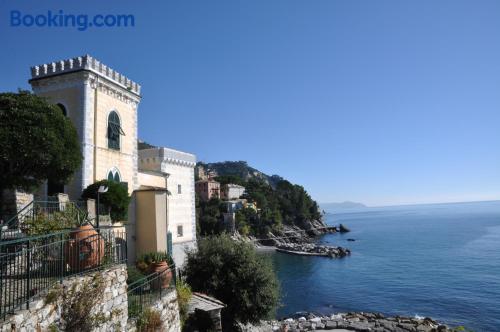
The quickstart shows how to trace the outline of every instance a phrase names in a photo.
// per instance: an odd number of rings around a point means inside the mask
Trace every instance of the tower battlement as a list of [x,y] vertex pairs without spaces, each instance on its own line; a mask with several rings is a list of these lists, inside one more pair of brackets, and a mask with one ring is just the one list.
[[112,69],[90,55],[86,55],[77,57],[39,65],[31,67],[31,74],[32,80],[59,75],[72,72],[84,70],[91,71],[98,75],[102,76],[125,89],[134,93],[140,95],[141,86],[118,72]]

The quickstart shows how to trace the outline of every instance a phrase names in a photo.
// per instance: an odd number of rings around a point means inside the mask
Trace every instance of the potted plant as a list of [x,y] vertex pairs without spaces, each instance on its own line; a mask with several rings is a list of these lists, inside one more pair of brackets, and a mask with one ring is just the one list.
[[169,255],[165,252],[151,252],[143,255],[137,262],[137,268],[142,271],[149,274],[158,273],[158,277],[152,282],[152,287],[155,289],[163,289],[168,288],[172,279],[172,271],[169,267],[174,265],[168,263],[171,259]]
[[95,267],[102,263],[105,252],[105,245],[104,240],[100,234],[95,230],[91,223],[86,212],[76,211],[75,213],[76,227],[71,231],[69,239],[65,246],[65,250],[66,262],[72,271],[77,270],[79,271]]

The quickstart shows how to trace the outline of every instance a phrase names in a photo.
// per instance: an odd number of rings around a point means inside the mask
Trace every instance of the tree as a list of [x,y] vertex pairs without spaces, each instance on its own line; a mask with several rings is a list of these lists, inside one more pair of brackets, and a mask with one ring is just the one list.
[[279,302],[279,285],[271,264],[268,258],[257,254],[252,245],[245,243],[233,241],[227,234],[203,238],[199,243],[198,252],[189,252],[185,269],[186,279],[194,291],[203,292],[213,296],[225,303],[227,307],[222,311],[223,325],[225,329],[231,330],[233,323],[237,320],[243,322],[254,322],[270,317],[274,312]]
[[230,184],[245,185],[245,181],[240,177],[236,175],[221,175],[223,176],[219,176],[215,177],[215,180],[220,183],[221,186],[227,184],[232,183]]
[[69,119],[65,117],[57,106],[51,104],[44,98],[34,95],[27,91],[21,91],[17,93],[0,93],[0,190],[17,188],[29,191],[42,184],[45,179],[60,184],[67,183],[72,175],[81,165],[82,157],[77,132]]
[[[257,225],[259,217],[257,213],[253,209],[249,208],[244,208],[239,210],[235,212],[236,222],[236,228],[239,233],[244,236],[250,235],[253,229],[253,225]],[[251,234],[254,235],[256,234]]]
[[106,180],[102,180],[90,185],[83,191],[82,196],[83,200],[88,198],[97,199],[97,191],[100,186],[108,186],[108,192],[99,195],[101,205],[102,204],[110,209],[110,214],[111,218],[114,222],[119,221],[123,221],[127,219],[128,209],[130,198],[126,186],[118,182]]
[[[310,226],[309,222],[313,220],[320,221],[322,217],[317,204],[302,186],[295,185],[277,176],[274,178],[276,182],[274,187],[261,178],[250,178],[247,182],[237,175],[224,175],[216,178],[222,183],[236,183],[245,186],[245,194],[241,197],[257,204],[258,212],[246,208],[236,212],[236,227],[240,234],[246,235],[250,234],[259,237],[267,237],[271,231],[276,234],[281,234],[284,225],[294,225],[307,230]],[[200,202],[197,206],[198,225],[199,235],[219,234],[225,230],[222,223],[222,213],[226,212],[226,208],[220,205],[219,200],[215,202]]]
[[197,200],[198,205],[197,208],[199,214],[198,227],[199,235],[210,235],[219,234],[225,230],[223,222],[223,212],[225,212],[226,208],[225,206],[219,198],[213,198],[208,201]]

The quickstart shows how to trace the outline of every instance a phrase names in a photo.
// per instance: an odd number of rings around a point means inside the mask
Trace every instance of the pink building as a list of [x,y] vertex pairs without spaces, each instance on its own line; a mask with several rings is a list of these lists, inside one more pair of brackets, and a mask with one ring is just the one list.
[[208,180],[201,180],[196,182],[195,187],[196,192],[199,196],[201,200],[206,201],[210,200],[212,198],[219,198],[220,196],[220,183],[216,181],[210,179]]

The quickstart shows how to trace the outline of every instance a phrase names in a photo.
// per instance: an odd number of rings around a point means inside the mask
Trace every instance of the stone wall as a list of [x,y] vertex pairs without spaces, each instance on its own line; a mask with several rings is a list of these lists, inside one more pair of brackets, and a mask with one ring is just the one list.
[[164,330],[166,332],[181,332],[180,319],[179,308],[177,300],[177,294],[175,290],[173,290],[164,296],[152,306],[153,309],[159,311],[161,314]]
[[2,192],[0,192],[0,203],[1,205],[0,210],[3,214],[0,218],[7,222],[7,219],[15,215],[20,211],[33,200],[33,194],[24,192],[19,190],[5,190]]
[[[62,285],[62,291],[69,289],[75,284],[81,284],[92,279],[97,274],[101,274],[106,287],[94,309],[94,313],[103,313],[107,319],[105,323],[93,330],[94,332],[117,331],[136,331],[135,321],[128,319],[127,274],[126,264],[122,264],[106,270],[70,278],[64,281]],[[13,315],[8,317],[5,321],[0,322],[0,332],[15,331],[19,332],[38,331],[51,331],[52,326],[58,328],[62,325],[60,304],[57,300],[46,304],[50,291],[39,296],[30,302],[29,309],[24,306]],[[181,332],[181,323],[176,291],[173,289],[153,304],[152,308],[160,313],[163,324],[163,332]]]
[[[177,293],[174,289],[165,295],[159,300],[151,306],[152,309],[158,311],[161,315],[161,319],[163,323],[162,332],[181,332],[181,325],[179,309],[177,298]],[[135,321],[130,321],[127,327],[127,331],[132,332],[136,332],[137,330]]]
[[[80,284],[85,281],[91,279],[96,273],[101,274],[105,283],[105,289],[94,311],[104,313],[105,317],[111,317],[108,321],[93,331],[105,331],[116,330],[125,331],[128,317],[127,284],[126,285],[127,273],[126,265],[122,264],[112,268],[83,276],[73,277],[68,279],[63,282],[63,290],[69,288],[76,283]],[[46,304],[46,294],[45,294],[30,302],[29,309],[18,310],[15,315],[8,317],[4,322],[0,323],[0,331],[48,331],[51,325],[58,326],[61,322],[61,309],[56,302],[52,304]]]

